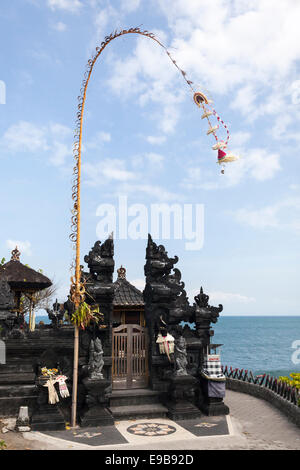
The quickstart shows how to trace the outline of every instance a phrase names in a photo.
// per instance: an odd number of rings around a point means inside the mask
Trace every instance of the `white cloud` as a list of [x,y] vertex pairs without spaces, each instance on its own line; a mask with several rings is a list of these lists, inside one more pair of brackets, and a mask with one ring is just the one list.
[[78,13],[79,11],[83,6],[82,2],[79,0],[47,0],[47,4],[53,11],[56,10],[64,10],[73,13]]
[[255,113],[256,109],[256,100],[257,96],[255,91],[254,86],[249,84],[250,85],[243,86],[239,88],[234,98],[231,103],[231,108],[239,111],[243,115],[249,117]]
[[147,153],[140,155],[134,156],[125,160],[117,159],[107,158],[98,163],[93,163],[87,162],[82,165],[83,174],[86,176],[86,183],[90,186],[105,186],[109,187],[109,196],[127,195],[132,194],[136,196],[138,194],[153,198],[162,201],[180,200],[181,196],[177,193],[173,193],[162,187],[151,182],[151,175],[152,177],[156,168],[162,168],[164,157],[158,154],[152,153]]
[[9,249],[13,250],[17,247],[21,254],[23,253],[28,256],[31,256],[32,252],[31,251],[31,244],[29,241],[25,241],[15,240],[8,239],[7,241],[6,239],[6,245]]
[[164,136],[147,136],[146,138],[147,142],[148,142],[153,145],[159,145],[163,144],[166,140],[166,137]]
[[278,210],[278,206],[270,206],[257,210],[249,210],[244,208],[237,210],[234,214],[235,219],[240,223],[244,225],[248,225],[252,227],[259,228],[273,227],[277,227],[279,223],[277,215]]
[[119,189],[118,194],[126,193],[127,194],[143,194],[148,196],[159,201],[179,201],[183,198],[177,193],[173,193],[169,191],[164,187],[159,186],[151,183],[147,184],[138,184],[134,183],[136,184],[125,185]]
[[136,178],[135,174],[134,173],[129,171],[124,168],[125,167],[124,162],[118,159],[116,160],[112,160],[108,159],[101,163],[101,171],[104,177],[115,180],[122,181],[126,181],[131,180]]
[[49,130],[54,137],[54,138],[58,139],[62,139],[69,138],[71,137],[73,133],[71,129],[68,127],[64,125],[57,123],[51,123],[49,126]]
[[[186,188],[192,190],[196,188],[200,188],[208,190],[233,187],[241,183],[246,177],[262,182],[271,179],[276,176],[277,172],[281,170],[280,161],[280,154],[273,152],[268,152],[267,150],[260,148],[239,151],[233,148],[233,154],[241,156],[241,158],[234,162],[226,164],[225,174],[218,178],[216,177],[219,172],[219,166],[216,165],[215,171],[210,171],[206,169],[207,165],[203,163],[202,167],[189,165],[186,169],[186,176],[183,180],[181,185]],[[241,134],[237,135],[237,139],[243,140],[249,136]],[[211,156],[216,159],[216,152]]]
[[168,20],[170,26],[175,32],[175,39],[173,45],[178,47],[177,56],[186,67],[207,83],[212,90],[222,92],[241,86],[250,82],[268,84],[273,81],[274,77],[281,78],[286,77],[291,70],[296,60],[300,59],[300,52],[298,46],[299,32],[297,18],[300,12],[300,4],[294,0],[262,0],[242,3],[244,8],[240,8],[240,0],[229,2],[225,0],[217,0],[210,2],[203,0],[190,0],[188,9],[184,0],[157,0]]
[[99,147],[104,143],[110,142],[111,140],[111,134],[107,132],[103,131],[100,131],[96,133],[96,134],[91,140],[86,143],[86,148],[90,149],[94,149]]
[[240,148],[244,146],[250,139],[251,138],[251,134],[248,132],[242,131],[238,131],[230,134],[230,147],[236,148]]
[[10,126],[4,134],[1,140],[1,145],[6,149],[12,152],[25,151],[30,151],[34,152],[39,151],[44,151],[48,149],[46,128],[42,126],[38,126],[32,123],[24,121],[21,121],[16,124]]
[[291,189],[293,191],[298,191],[300,189],[300,185],[298,184],[291,184],[289,185],[289,189]]
[[142,291],[144,290],[145,286],[145,279],[136,279],[128,281],[138,289]]
[[[300,58],[298,21],[296,19],[300,12],[300,3],[293,0],[254,0],[250,2],[246,0],[216,0],[212,3],[205,0],[189,0],[188,9],[185,0],[153,0],[166,17],[169,25],[171,40],[167,41],[165,33],[157,32],[157,36],[167,44],[178,64],[188,72],[188,77],[201,86],[202,90],[208,88],[212,96],[219,93],[226,94],[230,99],[229,105],[248,121],[253,121],[267,114],[277,120],[278,114],[287,111],[287,103],[292,103],[292,85],[298,77],[297,72],[297,64]],[[176,69],[172,65],[162,50],[147,38],[138,38],[135,50],[125,58],[111,54],[112,76],[109,81],[110,88],[123,99],[135,97],[141,106],[150,103],[155,104],[159,111],[153,112],[152,116],[161,132],[167,134],[173,132],[180,119],[180,105],[185,98],[184,83],[177,87],[176,77],[181,80]],[[117,27],[122,14],[110,5],[104,8],[100,2],[93,2],[99,9],[95,21],[97,37],[103,36],[105,30],[110,23]],[[139,0],[128,0],[124,3],[129,11],[139,7]],[[149,143],[160,143],[150,136]],[[274,125],[270,121],[270,129]],[[295,119],[300,121],[300,115]]]
[[209,303],[213,305],[219,303],[225,303],[223,304],[230,303],[251,303],[256,301],[256,299],[255,298],[246,296],[241,294],[224,292],[219,291],[215,291],[213,292],[209,292],[209,298],[210,296]]
[[149,152],[132,157],[131,160],[133,167],[137,170],[142,170],[146,173],[148,174],[151,172],[155,171],[155,172],[163,167],[164,158],[165,157],[160,154],[155,153],[153,152]]
[[[111,61],[112,71],[112,75],[109,80],[108,84],[114,93],[118,94],[121,99],[126,99],[136,97],[138,102],[142,107],[149,104],[155,104],[156,108],[152,113],[152,118],[156,123],[159,131],[168,134],[173,133],[180,118],[179,106],[184,100],[186,93],[184,86],[178,87],[178,81],[180,78],[174,66],[173,67],[164,50],[147,38],[138,38],[136,47],[133,54],[124,59],[114,57]],[[165,35],[161,32],[157,32],[157,36],[162,41]]]
[[263,181],[268,180],[273,178],[277,172],[281,169],[279,159],[280,161],[280,155],[277,153],[271,153],[264,149],[257,148],[250,151],[245,155],[242,161],[244,166],[244,172],[249,171],[250,175],[255,179],[259,181]]
[[66,126],[59,123],[50,123],[46,125],[39,125],[26,121],[21,121],[16,124],[11,125],[5,132],[0,140],[0,145],[3,150],[10,153],[15,154],[19,152],[32,153],[39,154],[44,153],[48,156],[50,163],[56,166],[62,166],[65,162],[67,156],[72,156],[72,147],[71,142],[72,134],[72,130]]
[[72,148],[70,145],[66,145],[65,143],[54,141],[51,147],[51,152],[49,161],[55,166],[60,166],[64,165],[67,157],[73,158],[72,157]]
[[296,126],[300,124],[300,113],[296,112],[296,104],[300,88],[296,85],[299,78],[299,70],[300,50],[298,46],[300,39],[298,20],[300,13],[300,2],[293,0],[250,0],[215,0],[211,2],[204,0],[189,0],[187,9],[185,0],[156,0],[156,4],[160,7],[167,19],[172,36],[171,46],[175,49],[174,55],[179,65],[188,72],[188,77],[200,85],[200,89],[208,88],[211,96],[215,97],[217,111],[217,95],[221,94],[230,100],[229,105],[247,121],[252,122],[266,115],[270,116],[269,129],[273,129],[272,137],[278,129],[282,133],[287,128],[279,120],[286,115],[292,115],[296,127],[288,134],[299,144],[300,140],[297,136]]
[[290,230],[300,234],[300,198],[296,196],[292,197],[288,197],[274,204],[257,209],[242,208],[231,213],[237,222],[243,225],[252,227],[253,228],[263,229],[268,228],[284,230]]
[[141,2],[139,1],[141,0],[121,0],[121,8],[124,12],[129,13],[131,13],[139,8]]
[[99,139],[103,142],[109,142],[111,141],[111,137],[110,133],[105,132],[101,131],[100,133],[99,131]]
[[120,27],[121,21],[120,11],[116,10],[113,6],[109,4],[105,7],[104,7],[102,2],[98,3],[96,0],[90,3],[94,9],[93,18],[94,16],[94,24],[95,30],[93,39],[90,45],[90,49],[94,52],[95,44],[99,44],[104,36],[108,33],[107,29],[110,22],[114,25],[113,28],[115,29]]
[[101,163],[92,164],[90,163],[84,163],[82,167],[83,171],[88,178],[87,183],[92,186],[96,186],[106,184],[112,181],[117,181],[124,182],[135,179],[136,175],[132,172],[126,169],[126,165],[124,161],[120,159],[108,159],[108,158],[101,161]]
[[67,27],[68,26],[64,23],[60,21],[58,22],[53,24],[52,27],[55,30],[59,32],[63,32],[66,31]]
[[[213,305],[233,303],[251,303],[257,300],[253,297],[249,297],[245,295],[237,293],[232,293],[220,291],[211,291],[206,293],[209,295],[209,305]],[[193,302],[195,296],[199,294],[199,289],[196,289],[187,293],[191,304]]]
[[[160,154],[152,152],[145,153],[131,156],[124,159],[116,158],[105,158],[100,162],[90,163],[92,162],[83,163],[83,172],[86,177],[86,184],[93,186],[109,186],[109,195],[138,194],[149,196],[163,201],[167,201],[176,199],[180,199],[180,195],[171,192],[157,184],[157,170],[162,171],[165,158]],[[113,182],[117,182],[119,184],[112,185]],[[155,179],[155,184],[151,181]]]

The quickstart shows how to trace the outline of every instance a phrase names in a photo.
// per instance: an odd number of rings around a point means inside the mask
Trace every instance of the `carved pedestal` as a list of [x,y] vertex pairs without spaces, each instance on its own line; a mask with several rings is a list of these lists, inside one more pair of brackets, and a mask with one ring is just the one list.
[[[170,402],[166,403],[166,406],[168,406],[168,410],[167,416],[171,419],[176,421],[179,420],[196,418],[202,416],[202,414],[196,406],[192,402],[193,388],[197,381],[193,376],[189,375],[175,375],[170,378],[170,385],[169,390]],[[191,401],[188,401],[190,397]]]
[[38,389],[37,406],[33,414],[31,424],[31,429],[34,431],[42,431],[65,430],[65,420],[58,407],[57,404],[48,404],[48,388],[44,386],[48,379],[43,377],[39,377],[36,382],[36,385]]
[[225,415],[229,414],[229,409],[227,405],[223,401],[223,397],[208,397],[208,380],[202,377],[201,377],[199,382],[200,388],[197,395],[197,404],[202,412],[206,415],[211,416],[218,416]]
[[88,426],[109,425],[113,425],[114,421],[111,414],[105,406],[106,402],[105,391],[110,385],[110,381],[106,379],[102,378],[92,378],[88,377],[83,379],[83,383],[87,391],[86,400],[86,405],[80,416],[80,424],[84,427]]

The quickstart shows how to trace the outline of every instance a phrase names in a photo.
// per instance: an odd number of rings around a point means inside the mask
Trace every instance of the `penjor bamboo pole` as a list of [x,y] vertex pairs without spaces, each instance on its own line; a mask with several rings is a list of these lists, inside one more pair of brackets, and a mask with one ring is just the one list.
[[72,401],[72,405],[71,426],[74,428],[76,425],[77,400],[78,376],[78,364],[79,342],[79,329],[76,325],[75,327],[74,334],[74,355],[73,376],[73,380]]
[[[79,139],[77,169],[78,171],[77,180],[77,223],[76,246],[75,275],[75,310],[79,307],[80,301],[80,283],[81,279],[80,262],[80,233],[81,211],[81,201],[80,197],[81,193],[81,156],[82,134],[82,124],[83,120],[81,117]],[[76,427],[77,400],[78,378],[78,366],[79,344],[79,329],[77,325],[74,326],[74,347],[73,370],[73,380],[72,399],[71,422],[72,427]],[[86,88],[85,88],[82,107],[82,117],[83,113],[86,93]]]
[[[77,115],[80,123],[79,128],[77,128],[79,139],[77,148],[77,142],[75,146],[76,154],[76,181],[74,211],[76,221],[72,220],[72,226],[76,227],[71,235],[71,240],[76,242],[75,277],[71,284],[72,300],[76,310],[84,298],[84,291],[81,284],[80,257],[80,197],[81,175],[81,160],[82,130],[83,118],[87,89],[93,68],[98,58],[107,45],[113,40],[121,36],[129,34],[136,34],[150,38],[163,48],[173,63],[179,71],[190,88],[193,92],[192,82],[187,80],[185,71],[181,70],[166,48],[153,34],[148,31],[142,31],[138,28],[131,28],[127,30],[116,31],[109,36],[105,37],[104,41],[101,43],[101,47],[96,47],[96,53],[93,58],[88,61],[88,66],[86,78],[83,82],[83,87],[81,91],[79,111]],[[78,367],[79,337],[79,328],[75,324],[74,333],[74,350],[73,373],[73,386],[72,399],[71,422],[72,427],[76,426],[77,397]]]

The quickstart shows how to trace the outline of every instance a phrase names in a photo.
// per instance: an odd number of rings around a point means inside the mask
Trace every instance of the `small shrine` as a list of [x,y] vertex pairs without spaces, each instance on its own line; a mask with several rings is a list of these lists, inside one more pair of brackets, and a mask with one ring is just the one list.
[[[14,325],[20,326],[26,324],[22,310],[22,296],[25,296],[30,301],[29,316],[29,328],[34,330],[34,318],[32,312],[36,293],[51,286],[53,282],[40,272],[34,270],[28,266],[21,263],[20,258],[21,254],[17,247],[11,252],[11,260],[0,267],[0,281],[2,284],[1,295],[4,302],[4,296],[6,296],[7,307],[10,311],[10,315],[7,317],[3,312],[1,316]],[[1,310],[1,299],[0,301],[0,312]]]
[[113,314],[113,327],[117,327],[121,324],[137,324],[141,326],[145,326],[144,309],[144,304],[143,293],[126,279],[126,270],[122,265],[117,271],[118,277],[114,284]]

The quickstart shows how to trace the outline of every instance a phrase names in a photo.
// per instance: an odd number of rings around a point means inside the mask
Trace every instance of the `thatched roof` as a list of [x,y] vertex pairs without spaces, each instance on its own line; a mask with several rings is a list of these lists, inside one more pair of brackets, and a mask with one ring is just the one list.
[[8,262],[0,267],[0,279],[5,279],[8,283],[11,289],[20,291],[25,292],[34,291],[38,291],[51,286],[52,284],[49,278],[27,266],[26,266],[19,261],[20,254],[17,249],[12,251],[12,259]]
[[120,307],[129,307],[144,306],[144,301],[142,292],[130,283],[126,278],[126,269],[122,267],[118,271],[118,279],[114,283],[114,294],[113,305]]

